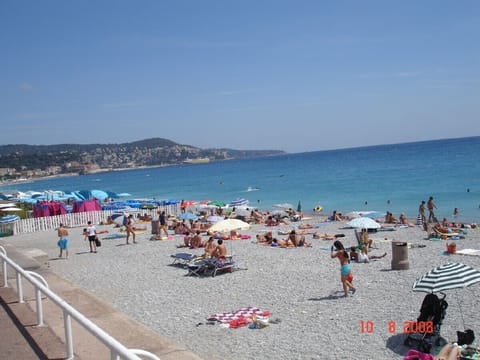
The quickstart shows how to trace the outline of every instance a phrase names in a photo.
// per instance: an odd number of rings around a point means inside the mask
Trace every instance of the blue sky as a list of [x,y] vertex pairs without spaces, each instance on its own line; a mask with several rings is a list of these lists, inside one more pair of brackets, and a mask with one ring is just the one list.
[[432,1],[341,1],[223,0],[125,1],[37,1],[5,0],[0,2],[0,144],[119,143],[158,137],[200,147],[227,147],[239,149],[276,149],[298,152],[480,135],[480,1]]

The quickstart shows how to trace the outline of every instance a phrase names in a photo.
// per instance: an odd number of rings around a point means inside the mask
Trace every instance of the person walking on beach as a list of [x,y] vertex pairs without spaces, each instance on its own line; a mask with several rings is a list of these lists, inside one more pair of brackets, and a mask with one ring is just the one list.
[[59,258],[62,258],[63,251],[65,251],[66,258],[67,260],[69,255],[68,248],[68,240],[67,235],[68,237],[68,232],[67,230],[62,223],[61,223],[57,231],[57,232],[59,239],[57,243],[60,249]]
[[429,211],[429,215],[428,222],[430,223],[435,222],[437,221],[434,213],[434,209],[436,209],[436,205],[434,203],[433,198],[431,195],[427,203],[427,207]]
[[126,228],[126,244],[129,244],[129,238],[131,233],[133,239],[133,243],[136,243],[135,235],[136,237],[136,235],[133,228],[133,216],[134,215],[130,214],[127,219]]
[[91,221],[88,221],[88,226],[86,230],[87,230],[88,237],[90,250],[91,253],[97,253],[96,242],[97,233],[96,230],[95,226],[93,225]]
[[165,211],[162,211],[159,217],[160,231],[161,233],[162,229],[168,238],[168,234],[167,227],[168,227],[166,215]]
[[352,291],[352,295],[356,292],[356,288],[352,284],[349,279],[351,278],[351,268],[350,264],[349,255],[340,240],[336,240],[331,248],[331,258],[338,258],[341,266],[341,280],[344,292],[344,296],[347,297],[350,289]]

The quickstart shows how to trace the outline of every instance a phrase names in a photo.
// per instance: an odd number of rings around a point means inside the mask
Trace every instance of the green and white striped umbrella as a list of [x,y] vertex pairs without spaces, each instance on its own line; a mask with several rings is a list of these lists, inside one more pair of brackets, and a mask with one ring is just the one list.
[[448,263],[435,268],[425,274],[414,282],[413,287],[413,291],[432,293],[438,292],[451,289],[464,288],[474,284],[480,282],[480,272],[467,265],[460,263]]

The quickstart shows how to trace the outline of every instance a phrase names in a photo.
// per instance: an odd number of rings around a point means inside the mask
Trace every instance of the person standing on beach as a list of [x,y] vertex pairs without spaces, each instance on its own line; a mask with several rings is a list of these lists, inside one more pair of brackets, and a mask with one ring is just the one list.
[[[341,280],[344,292],[344,296],[348,298],[348,291],[350,290],[352,291],[352,295],[356,292],[356,288],[352,285],[350,280],[351,278],[351,268],[350,263],[349,256],[342,243],[338,240],[336,240],[331,248],[331,258],[338,258],[341,266]],[[336,249],[336,251],[333,250]]]
[[419,211],[418,209],[419,214],[418,218],[419,217],[422,223],[417,225],[421,225],[425,223],[426,222],[425,211],[425,201],[422,200],[420,205],[419,206]]
[[133,243],[136,243],[135,235],[136,237],[136,235],[133,228],[133,216],[134,215],[130,214],[127,219],[126,228],[126,244],[129,244],[129,238],[131,233],[133,239]]
[[429,211],[429,215],[428,222],[430,223],[433,222],[431,221],[436,222],[436,218],[434,213],[434,209],[436,209],[436,206],[433,201],[433,197],[431,195],[427,203],[427,207]]
[[167,229],[168,227],[166,215],[165,211],[162,211],[159,217],[160,231],[161,233],[162,229],[168,238],[168,233]]
[[96,230],[95,226],[93,225],[91,221],[88,221],[88,226],[86,230],[87,230],[88,237],[90,249],[91,254],[92,253],[97,253],[96,242],[97,233]]
[[68,237],[68,232],[67,230],[62,223],[61,223],[57,231],[57,232],[59,239],[57,243],[60,249],[59,258],[62,258],[63,251],[65,250],[66,259],[68,259],[69,254],[68,249],[68,240],[67,235]]

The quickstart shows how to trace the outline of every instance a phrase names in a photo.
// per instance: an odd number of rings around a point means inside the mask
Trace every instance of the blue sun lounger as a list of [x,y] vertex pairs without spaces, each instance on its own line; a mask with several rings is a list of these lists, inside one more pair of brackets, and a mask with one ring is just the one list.
[[198,257],[198,255],[187,253],[178,253],[170,255],[174,260],[173,259],[172,265],[179,265],[186,266],[189,262]]

